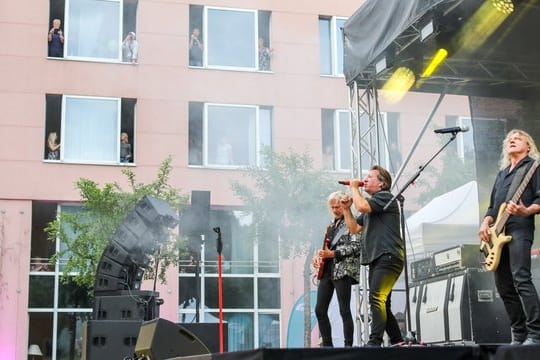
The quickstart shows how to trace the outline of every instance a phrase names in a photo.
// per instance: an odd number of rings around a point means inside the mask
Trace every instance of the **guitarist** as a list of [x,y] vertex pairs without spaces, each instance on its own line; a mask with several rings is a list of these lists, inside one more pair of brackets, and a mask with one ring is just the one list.
[[533,242],[534,228],[534,216],[540,212],[540,171],[538,169],[525,188],[519,201],[507,201],[514,195],[509,193],[517,187],[513,184],[521,182],[519,178],[523,176],[539,156],[537,147],[529,134],[521,130],[514,129],[507,134],[503,142],[500,166],[491,194],[490,203],[478,234],[482,241],[489,241],[492,230],[491,226],[496,223],[497,215],[502,204],[506,204],[504,211],[510,215],[506,223],[504,235],[511,236],[511,240],[502,248],[499,264],[494,273],[496,287],[503,300],[505,308],[511,322],[512,338],[512,345],[529,345],[540,344],[540,299],[531,278],[531,247]]
[[351,286],[359,282],[359,257],[360,245],[354,236],[350,236],[343,218],[343,212],[340,200],[345,194],[341,192],[334,192],[328,196],[328,207],[333,216],[333,220],[327,229],[324,240],[323,247],[312,260],[313,267],[320,270],[322,265],[322,274],[319,270],[320,277],[318,286],[315,313],[318,321],[319,329],[322,339],[321,347],[333,347],[330,321],[328,315],[329,306],[335,290],[343,323],[344,341],[344,347],[351,347],[353,343],[354,329],[354,323],[350,308],[351,294]]

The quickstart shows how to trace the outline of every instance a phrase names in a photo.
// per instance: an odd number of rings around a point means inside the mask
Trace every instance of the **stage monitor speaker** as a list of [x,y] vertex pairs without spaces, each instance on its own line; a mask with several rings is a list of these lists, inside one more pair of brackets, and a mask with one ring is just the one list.
[[[179,325],[190,331],[202,341],[208,348],[212,353],[220,353],[219,338],[219,323],[179,323]],[[228,345],[228,324],[225,322],[223,325],[223,351],[227,353]]]
[[82,356],[83,360],[94,360],[117,359],[132,358],[134,352],[137,339],[142,321],[92,320],[88,320],[83,328],[83,349]]
[[179,325],[164,319],[155,319],[150,321],[144,322],[141,326],[135,349],[136,356],[141,357],[145,356],[150,360],[159,360],[182,356],[209,354],[210,352],[206,345],[191,332]]

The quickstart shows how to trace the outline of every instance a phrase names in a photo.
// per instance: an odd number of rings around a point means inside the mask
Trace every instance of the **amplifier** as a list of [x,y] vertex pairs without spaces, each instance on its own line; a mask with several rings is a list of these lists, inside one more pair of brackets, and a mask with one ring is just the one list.
[[417,282],[431,277],[436,275],[435,266],[433,257],[430,257],[412,262],[410,267],[411,279],[412,282]]
[[434,261],[435,271],[438,275],[469,268],[481,269],[483,260],[479,249],[479,245],[473,244],[463,244],[458,246],[450,248],[434,253],[433,257]]

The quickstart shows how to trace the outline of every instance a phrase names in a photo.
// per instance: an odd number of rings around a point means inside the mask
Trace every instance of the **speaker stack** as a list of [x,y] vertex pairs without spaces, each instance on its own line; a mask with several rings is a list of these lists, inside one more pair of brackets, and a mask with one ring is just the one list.
[[132,358],[142,322],[159,317],[159,307],[163,301],[159,297],[159,293],[140,289],[145,269],[150,261],[150,257],[168,235],[168,228],[176,226],[178,219],[176,212],[164,201],[146,195],[127,216],[111,238],[100,259],[95,276],[93,319],[86,323],[83,344],[83,359],[94,360]]
[[477,245],[461,245],[434,254],[432,261],[424,261],[420,264],[410,266],[417,269],[416,275],[409,287],[409,300],[411,315],[410,329],[416,333],[417,340],[427,343],[465,343],[488,344],[507,343],[511,341],[510,324],[502,300],[495,287],[493,274],[484,270],[481,266],[481,257]]

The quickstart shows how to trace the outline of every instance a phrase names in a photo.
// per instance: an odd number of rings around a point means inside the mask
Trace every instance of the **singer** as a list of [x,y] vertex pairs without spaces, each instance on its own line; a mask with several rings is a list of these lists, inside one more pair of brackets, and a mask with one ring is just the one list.
[[[370,170],[364,181],[364,191],[371,197],[365,198],[359,190],[360,180],[350,180],[350,187],[353,197],[346,196],[341,199],[345,221],[350,232],[354,234],[362,233],[361,248],[361,263],[369,266],[369,302],[372,318],[370,336],[366,347],[378,347],[382,345],[384,332],[386,331],[393,345],[404,341],[398,323],[391,310],[391,292],[394,285],[403,270],[404,262],[404,244],[400,234],[400,216],[397,202],[392,203],[386,210],[384,208],[393,197],[390,191],[392,180],[388,171],[381,166],[375,165]],[[361,214],[356,218],[352,215],[351,208],[352,203]]]
[[355,237],[350,236],[344,221],[341,200],[345,193],[341,192],[334,192],[328,196],[328,206],[334,220],[328,225],[323,241],[323,247],[312,260],[312,266],[319,271],[319,280],[315,310],[316,315],[322,340],[321,347],[333,347],[330,321],[328,315],[328,309],[335,289],[343,323],[344,341],[344,346],[349,347],[353,346],[354,326],[354,321],[350,310],[351,290],[352,285],[359,282],[359,255],[360,245]]

